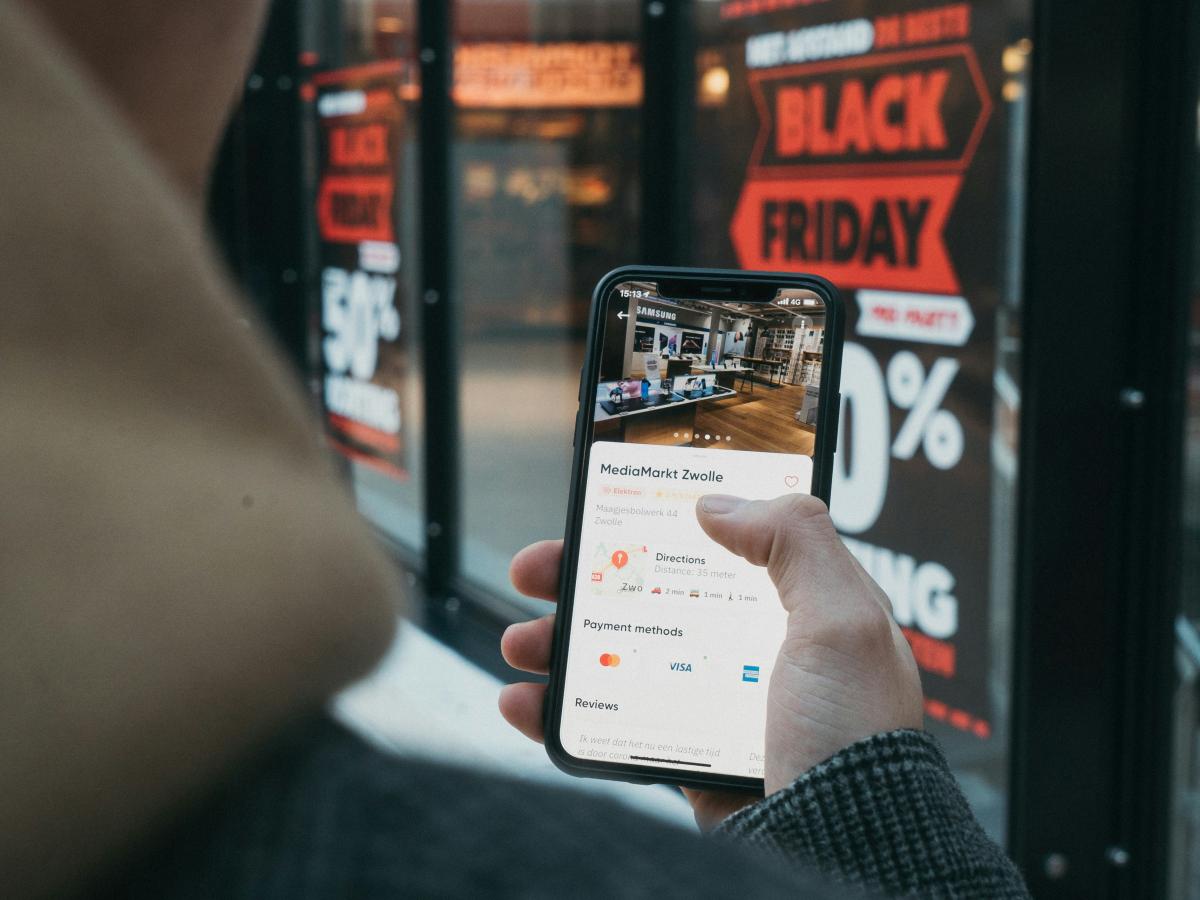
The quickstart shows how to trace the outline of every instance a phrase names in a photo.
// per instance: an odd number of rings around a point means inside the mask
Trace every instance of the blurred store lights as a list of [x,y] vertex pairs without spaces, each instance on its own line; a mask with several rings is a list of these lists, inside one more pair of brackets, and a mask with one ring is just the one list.
[[1027,67],[1032,47],[1032,41],[1026,37],[1005,48],[1002,55],[1002,66],[1005,72],[1014,74],[1024,71]]
[[585,42],[495,42],[460,45],[454,54],[454,96],[458,105],[470,107],[569,107],[580,108],[637,106],[641,101],[643,76],[636,43],[623,41],[589,41]]
[[1010,77],[1006,79],[1002,87],[1002,97],[1009,102],[1016,102],[1022,99],[1025,92],[1023,78],[1029,64],[1029,59],[1032,49],[1032,41],[1026,37],[1004,48],[1001,59],[1002,69]]
[[730,86],[730,75],[728,69],[720,65],[714,65],[703,72],[700,81],[700,102],[705,105],[722,105],[726,100]]
[[[564,42],[492,42],[459,44],[454,53],[454,101],[458,107],[473,109],[559,109],[634,108],[641,104],[643,89],[643,72],[636,43],[627,41]],[[419,99],[418,75],[399,39],[408,33],[405,20],[389,16],[376,19],[375,54],[380,60],[393,60],[406,66],[400,95],[409,100]],[[709,71],[701,89],[716,102],[723,102],[729,88],[729,72],[719,65]],[[567,134],[540,134],[536,136],[548,139],[575,135],[576,124],[566,122]]]

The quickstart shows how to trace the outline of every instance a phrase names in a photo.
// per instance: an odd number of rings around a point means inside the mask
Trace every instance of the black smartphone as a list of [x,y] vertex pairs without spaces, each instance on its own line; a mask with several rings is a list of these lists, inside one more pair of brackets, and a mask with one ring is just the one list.
[[767,572],[726,551],[706,536],[696,520],[695,502],[706,493],[727,493],[758,500],[804,491],[829,501],[838,416],[843,307],[835,286],[815,275],[628,266],[606,274],[594,292],[583,370],[559,604],[545,717],[545,745],[554,763],[571,775],[762,791],[767,686],[787,620]]

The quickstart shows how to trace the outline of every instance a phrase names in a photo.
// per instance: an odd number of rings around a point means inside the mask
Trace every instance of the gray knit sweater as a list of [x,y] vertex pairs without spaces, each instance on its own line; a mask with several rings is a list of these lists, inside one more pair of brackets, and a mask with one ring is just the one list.
[[716,830],[719,835],[756,848],[796,866],[825,873],[831,880],[867,886],[890,896],[954,898],[1024,898],[1029,896],[1020,874],[998,846],[991,841],[975,819],[935,739],[924,731],[900,730],[862,740],[809,771],[787,788],[731,816]]
[[900,731],[863,740],[802,776],[792,786],[732,816],[708,839],[646,819],[615,804],[568,792],[380,754],[336,724],[325,719],[294,730],[196,812],[95,886],[93,896],[152,898],[273,898],[511,897],[582,898],[902,896],[1001,900],[1028,896],[1018,872],[975,822],[934,740],[921,732]]

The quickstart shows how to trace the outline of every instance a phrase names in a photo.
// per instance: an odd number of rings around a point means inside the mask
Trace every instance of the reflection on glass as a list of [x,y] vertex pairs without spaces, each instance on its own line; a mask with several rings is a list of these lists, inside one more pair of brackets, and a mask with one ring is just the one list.
[[463,572],[479,585],[519,600],[506,580],[510,556],[526,542],[562,535],[586,314],[593,286],[607,270],[637,259],[639,121],[642,86],[638,42],[638,4],[631,0],[561,3],[534,1],[507,4],[502,17],[489,4],[462,0],[456,5],[455,102],[455,269],[460,334],[461,388]]

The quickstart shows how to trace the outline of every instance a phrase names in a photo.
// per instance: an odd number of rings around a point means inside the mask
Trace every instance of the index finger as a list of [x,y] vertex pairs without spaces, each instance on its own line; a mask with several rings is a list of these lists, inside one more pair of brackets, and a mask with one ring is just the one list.
[[563,540],[539,541],[524,548],[515,555],[510,566],[509,574],[512,584],[520,593],[533,598],[556,602],[558,598],[559,577],[562,558]]

